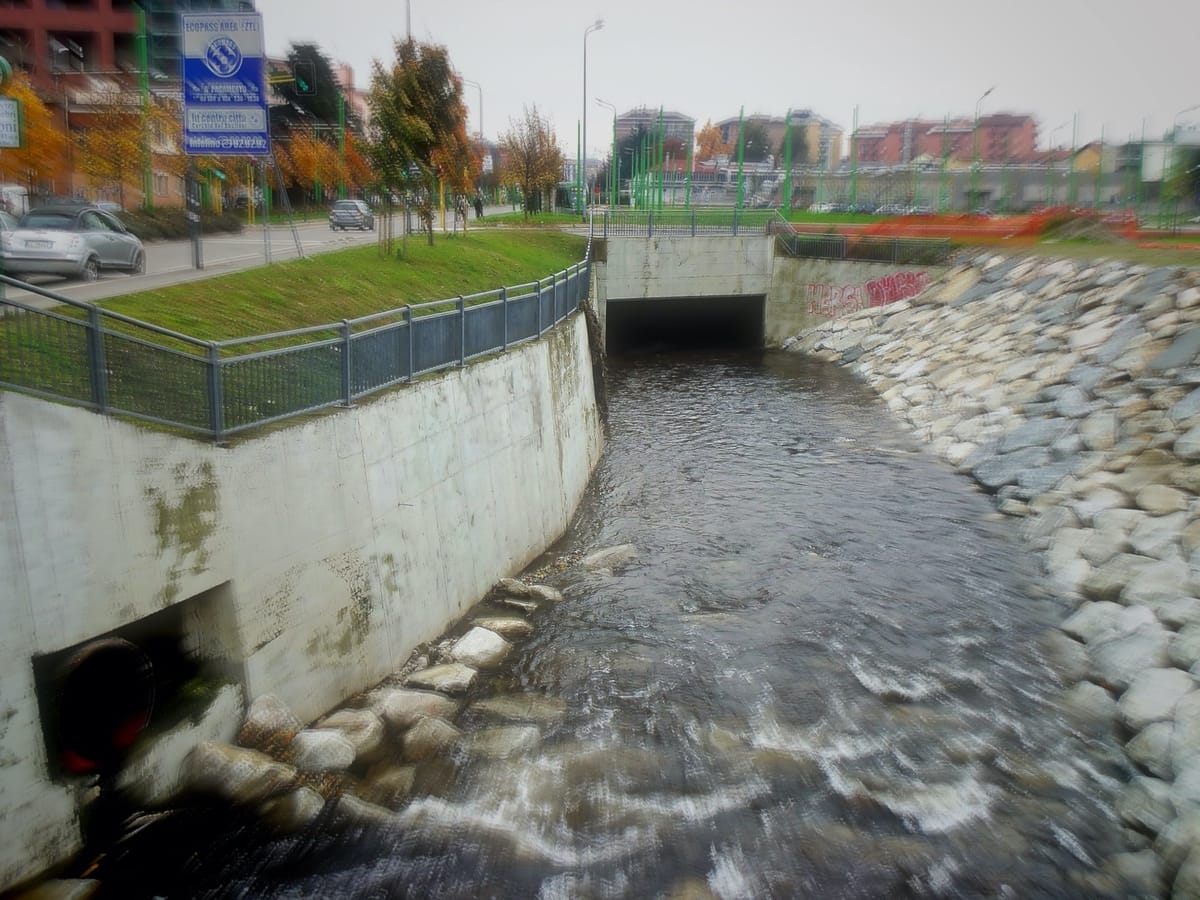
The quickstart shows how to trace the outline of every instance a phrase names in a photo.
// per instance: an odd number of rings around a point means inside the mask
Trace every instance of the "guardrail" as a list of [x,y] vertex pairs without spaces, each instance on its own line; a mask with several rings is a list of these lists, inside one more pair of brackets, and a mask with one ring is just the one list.
[[627,236],[684,235],[693,236],[707,234],[731,235],[748,234],[771,234],[773,228],[788,224],[774,209],[732,209],[696,207],[688,209],[639,210],[607,210],[600,216],[592,216],[592,237]]
[[0,298],[0,387],[175,428],[218,441],[248,429],[336,406],[346,406],[383,389],[538,337],[579,307],[590,293],[591,243],[583,261],[534,282],[399,308],[341,322],[209,343],[0,275],[0,282],[56,301],[61,308],[41,309],[14,299]]

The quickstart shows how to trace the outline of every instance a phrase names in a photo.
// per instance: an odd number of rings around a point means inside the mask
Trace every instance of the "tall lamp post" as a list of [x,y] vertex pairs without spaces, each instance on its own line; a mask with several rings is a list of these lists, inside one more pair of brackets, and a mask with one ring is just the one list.
[[1058,132],[1071,123],[1070,121],[1064,121],[1053,129],[1050,134],[1049,145],[1047,149],[1046,170],[1046,200],[1045,204],[1048,208],[1053,205],[1053,161],[1054,139]]
[[978,135],[980,111],[983,100],[995,90],[995,85],[985,91],[976,102],[973,132],[973,156],[970,207],[970,211],[977,211],[979,206],[978,197],[978,181],[981,164],[979,156],[979,139]]
[[481,85],[476,81],[470,79],[462,78],[463,84],[477,88],[479,99],[479,135],[481,142],[483,139],[483,97]]
[[599,18],[585,29],[583,39],[583,96],[582,133],[581,141],[579,182],[583,188],[584,196],[583,201],[580,205],[581,218],[586,218],[584,210],[586,203],[586,173],[587,103],[586,99],[587,93],[587,37],[593,32],[604,28],[603,18]]
[[609,169],[609,203],[610,209],[615,208],[617,204],[616,197],[617,176],[619,171],[619,164],[617,158],[617,139],[616,130],[617,111],[615,105],[596,97],[596,103],[611,110],[613,114],[612,141],[612,148]]

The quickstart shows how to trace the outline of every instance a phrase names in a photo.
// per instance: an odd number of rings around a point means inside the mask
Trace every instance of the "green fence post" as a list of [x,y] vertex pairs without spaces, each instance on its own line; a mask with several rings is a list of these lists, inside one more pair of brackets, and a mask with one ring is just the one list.
[[220,348],[215,342],[209,342],[208,347],[208,388],[210,429],[214,442],[219,443],[223,438],[224,434],[223,382],[221,374]]
[[87,343],[92,399],[98,411],[103,413],[108,411],[108,396],[107,373],[104,346],[104,335],[102,318],[99,307],[91,306],[88,312]]
[[466,357],[465,348],[466,339],[465,316],[465,301],[463,295],[457,296],[457,306],[459,318],[460,330],[460,367],[465,365]]
[[342,373],[343,405],[347,407],[352,406],[351,363],[351,330],[349,321],[344,319],[341,324],[342,348]]

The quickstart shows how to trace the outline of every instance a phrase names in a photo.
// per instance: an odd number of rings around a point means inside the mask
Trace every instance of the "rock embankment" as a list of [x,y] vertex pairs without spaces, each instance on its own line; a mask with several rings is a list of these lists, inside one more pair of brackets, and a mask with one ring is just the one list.
[[1119,263],[982,256],[955,268],[916,298],[830,320],[789,340],[784,347],[852,367],[941,457],[993,495],[999,511],[1022,519],[1021,535],[1041,556],[1048,583],[1072,608],[1055,648],[1070,687],[1065,702],[1078,714],[1108,722],[1125,745],[1134,775],[1117,797],[1116,813],[1127,828],[1131,853],[1154,863],[1165,895],[1200,897],[1200,622],[1200,269],[1150,268]]

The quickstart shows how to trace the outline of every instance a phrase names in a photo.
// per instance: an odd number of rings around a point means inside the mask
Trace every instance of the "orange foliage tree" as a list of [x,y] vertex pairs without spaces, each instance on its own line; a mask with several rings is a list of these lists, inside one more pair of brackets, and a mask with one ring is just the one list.
[[0,150],[0,181],[19,183],[26,186],[48,184],[52,185],[66,177],[67,169],[66,151],[68,146],[64,131],[56,126],[53,114],[36,94],[25,75],[17,72],[2,94],[16,99],[21,103],[23,127],[23,144],[20,148]]
[[704,127],[697,133],[697,142],[698,148],[696,156],[697,161],[709,161],[720,155],[729,155],[732,151],[733,147],[731,143],[722,141],[720,130],[708,119]]

